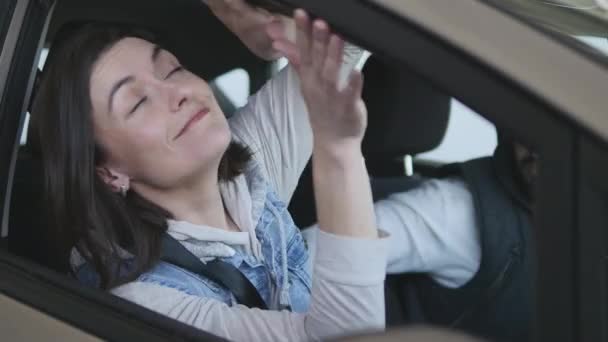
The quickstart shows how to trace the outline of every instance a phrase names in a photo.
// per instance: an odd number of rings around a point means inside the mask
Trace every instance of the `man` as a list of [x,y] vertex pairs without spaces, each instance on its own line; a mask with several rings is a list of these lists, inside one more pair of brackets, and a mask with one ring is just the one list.
[[[531,268],[533,252],[531,217],[533,200],[533,188],[538,166],[538,157],[524,146],[501,137],[497,148],[493,156],[445,166],[441,169],[439,178],[425,180],[421,185],[409,191],[397,193],[375,203],[375,208],[378,227],[390,233],[391,244],[387,272],[393,274],[417,274],[392,283],[399,296],[414,296],[402,309],[406,318],[393,323],[423,322],[451,327],[497,340],[520,341],[528,338],[532,306],[532,289]],[[314,229],[304,232],[314,249]]]

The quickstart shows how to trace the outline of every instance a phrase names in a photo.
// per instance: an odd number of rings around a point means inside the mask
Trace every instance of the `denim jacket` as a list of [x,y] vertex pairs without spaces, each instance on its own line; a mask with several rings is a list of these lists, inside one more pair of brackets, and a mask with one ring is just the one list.
[[[230,257],[224,257],[219,259],[233,265],[243,273],[257,289],[269,309],[290,309],[295,312],[305,312],[308,308],[311,290],[311,278],[308,260],[308,252],[303,237],[291,218],[286,206],[263,179],[257,165],[253,164],[245,174],[251,195],[253,215],[257,220],[255,234],[261,245],[262,259],[255,258],[243,249],[235,249],[236,253]],[[231,306],[236,304],[236,299],[227,289],[205,277],[190,272],[174,265],[161,261],[149,271],[140,275],[135,281],[140,282],[152,283],[177,289],[188,294],[215,299]],[[90,265],[86,263],[75,268],[76,276],[80,282],[90,286],[98,286],[99,282],[98,276]]]
[[[267,304],[270,309],[281,309],[289,306],[295,312],[305,312],[308,308],[311,286],[311,277],[306,267],[308,255],[302,235],[294,224],[284,204],[278,200],[273,192],[268,192],[263,212],[256,228],[256,234],[262,246],[263,261],[257,260],[252,256],[245,253],[242,249],[238,249],[234,256],[220,259],[235,266],[251,281]],[[209,297],[231,305],[237,304],[235,298],[229,291],[210,280],[165,262],[160,262],[155,268],[139,277],[138,281],[149,282],[178,289],[192,295]],[[287,274],[283,269],[282,240],[280,234],[282,228],[286,240]],[[287,287],[283,288],[285,277],[287,277]],[[282,293],[287,295],[287,298],[280,298]]]

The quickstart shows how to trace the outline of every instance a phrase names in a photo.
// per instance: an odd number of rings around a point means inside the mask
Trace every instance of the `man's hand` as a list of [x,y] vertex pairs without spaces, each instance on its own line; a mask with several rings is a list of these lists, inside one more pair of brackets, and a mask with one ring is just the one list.
[[284,52],[277,50],[273,47],[273,43],[277,43],[283,46],[296,46],[289,41],[293,41],[294,31],[294,26],[293,19],[278,15],[272,14],[262,9],[252,7],[243,0],[203,0],[218,19],[242,41],[254,54],[263,59],[271,61],[283,56]]

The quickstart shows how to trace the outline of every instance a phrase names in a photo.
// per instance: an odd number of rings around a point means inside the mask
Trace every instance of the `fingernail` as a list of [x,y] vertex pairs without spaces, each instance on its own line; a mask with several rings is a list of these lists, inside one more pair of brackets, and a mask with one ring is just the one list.
[[295,11],[295,15],[302,17],[306,17],[307,16],[306,12],[302,9],[298,9]]

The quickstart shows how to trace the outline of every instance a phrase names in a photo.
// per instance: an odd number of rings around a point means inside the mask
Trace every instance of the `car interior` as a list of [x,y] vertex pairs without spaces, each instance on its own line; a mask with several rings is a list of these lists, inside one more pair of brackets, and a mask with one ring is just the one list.
[[[416,155],[435,149],[444,139],[450,118],[452,98],[409,69],[381,55],[371,55],[363,69],[365,83],[363,94],[369,113],[369,123],[362,147],[371,180],[374,199],[379,200],[393,193],[413,189],[425,179],[435,177],[440,165],[414,159],[413,165],[409,164]],[[67,30],[87,22],[107,22],[144,28],[154,33],[167,49],[173,52],[188,69],[209,81],[226,116],[232,116],[238,107],[213,80],[235,69],[244,69],[249,77],[249,91],[252,95],[277,71],[277,65],[259,59],[247,50],[209,11],[199,0],[180,0],[170,7],[162,1],[139,0],[126,2],[117,0],[93,1],[65,0],[56,2],[43,47],[52,52],[54,42]],[[42,213],[45,205],[42,198],[41,166],[35,140],[30,139],[18,150],[9,209],[8,235],[2,238],[2,246],[15,255],[36,263],[68,278],[69,268],[67,256],[57,254],[46,231]],[[402,276],[389,276],[386,283],[387,311],[392,311],[393,324],[423,322],[422,313],[407,311],[414,306],[407,303],[417,300],[407,286],[408,278],[418,276],[414,274]],[[303,229],[316,222],[311,166],[309,162],[289,205],[289,210],[297,226]],[[35,96],[35,86],[31,98]]]
[[[373,183],[374,195],[377,200],[393,192],[403,191],[415,187],[420,180],[418,175],[406,175],[404,157],[431,150],[439,145],[446,131],[450,112],[450,97],[441,93],[415,74],[403,68],[398,68],[376,56],[372,56],[365,65],[363,70],[366,80],[363,96],[370,113],[369,125],[362,147]],[[176,13],[167,14],[165,5],[154,11],[154,1],[148,5],[146,11],[139,13],[137,3],[107,2],[98,7],[71,0],[57,3],[49,28],[45,44],[52,56],[52,46],[57,36],[84,23],[109,21],[113,23],[145,28],[150,31],[192,71],[210,80],[237,68],[246,70],[250,80],[250,92],[254,93],[272,74],[273,64],[256,58],[203,6],[196,1],[183,1],[180,6],[171,7]],[[34,139],[30,139],[20,148],[16,166],[9,221],[8,247],[10,251],[65,273],[65,266],[54,263],[56,258],[49,258],[51,251],[44,235],[44,223],[39,215],[31,215],[31,211],[42,212],[44,203],[39,200],[41,191],[39,157]],[[316,222],[310,164],[304,172],[289,208],[298,226],[304,228]],[[230,117],[237,107],[215,83],[210,82],[225,114]],[[180,24],[170,22],[162,17],[180,18]],[[413,95],[406,97],[399,95],[405,92]]]
[[[400,68],[378,56],[371,56],[363,68],[366,81],[363,96],[369,111],[369,123],[362,148],[372,179],[374,198],[381,199],[392,193],[416,188],[424,174],[406,174],[405,157],[428,151],[438,146],[446,132],[450,110],[450,97],[436,90],[421,78],[404,68]],[[250,92],[254,93],[271,75],[277,66],[254,57],[199,1],[181,1],[167,13],[167,7],[154,2],[145,2],[146,10],[140,11],[143,2],[104,1],[92,4],[74,0],[57,2],[48,30],[44,46],[52,52],[53,43],[65,33],[86,22],[107,22],[144,28],[150,31],[191,70],[207,80],[212,80],[236,68],[245,69],[250,78]],[[45,229],[44,216],[31,214],[44,212],[40,163],[35,140],[30,138],[20,147],[17,159],[10,207],[9,232],[4,242],[10,252],[63,274],[69,273],[68,256],[58,256]],[[311,169],[308,165],[289,205],[289,209],[298,227],[304,228],[316,222]],[[404,279],[387,281],[387,296],[396,296],[390,302],[397,306],[395,310],[406,307],[407,294],[401,286],[390,287],[392,282],[402,284]],[[218,101],[227,116],[234,114],[236,106],[215,83],[211,83]],[[432,175],[432,168],[420,168],[427,171],[426,176]],[[178,22],[166,18],[180,18]],[[400,96],[406,92],[412,96]]]
[[[416,173],[406,170],[406,156],[412,156],[435,149],[442,141],[447,129],[450,111],[450,97],[433,88],[430,84],[410,71],[374,55],[369,58],[363,68],[365,82],[362,96],[368,109],[369,120],[362,146],[362,150],[371,179],[374,199],[379,200],[395,192],[401,192],[415,187],[420,181],[421,173],[416,169]],[[305,228],[316,222],[311,167],[309,162],[302,176],[290,203],[289,208],[298,227]]]
[[[238,68],[245,69],[249,76],[250,90],[254,91],[266,81],[272,69],[272,65],[255,57],[198,1],[182,1],[179,6],[169,7],[173,13],[167,13],[167,6],[156,3],[159,7],[154,10],[155,2],[145,2],[146,11],[141,11],[144,2],[114,2],[85,3],[77,1],[62,1],[57,3],[49,26],[45,44],[52,56],[52,46],[57,36],[67,33],[82,24],[90,22],[110,22],[119,25],[127,25],[148,30],[169,50],[173,52],[186,67],[208,80],[212,80],[225,73]],[[56,257],[49,257],[52,253],[40,215],[31,215],[32,211],[41,213],[44,209],[40,196],[41,192],[40,164],[35,139],[30,139],[20,148],[16,165],[12,200],[10,209],[9,232],[6,245],[11,252],[43,264],[61,272],[67,272],[67,264],[61,264]],[[210,82],[218,101],[227,116],[231,116],[236,108],[215,83]],[[165,18],[180,18],[178,22]]]

